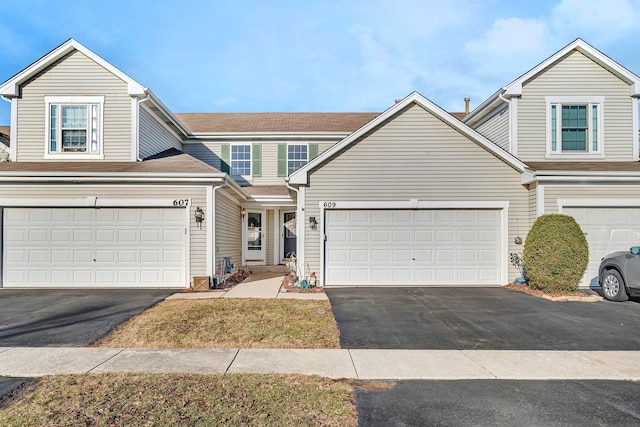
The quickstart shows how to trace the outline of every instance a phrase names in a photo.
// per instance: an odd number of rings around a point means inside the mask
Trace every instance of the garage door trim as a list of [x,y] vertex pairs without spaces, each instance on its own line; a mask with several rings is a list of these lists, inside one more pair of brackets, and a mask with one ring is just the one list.
[[[185,287],[189,287],[191,271],[191,251],[190,247],[191,237],[190,217],[191,199],[187,197],[183,198],[136,199],[132,198],[103,198],[92,196],[88,196],[83,198],[63,199],[39,198],[0,198],[0,209],[5,207],[12,208],[97,208],[103,207],[107,208],[166,208],[183,209],[186,211],[184,216],[185,220],[185,228],[184,255],[185,253],[184,277]],[[4,248],[0,239],[0,255],[4,260]],[[0,271],[0,290],[3,286],[2,279],[4,276],[4,271]],[[0,227],[5,228],[2,224],[2,215],[0,215]],[[4,270],[4,264],[1,269]]]
[[326,285],[326,245],[327,239],[326,220],[326,210],[333,210],[366,209],[396,210],[411,209],[415,210],[458,209],[491,209],[500,210],[500,230],[501,236],[499,256],[500,256],[500,270],[499,275],[501,284],[507,283],[508,271],[508,215],[509,201],[421,201],[417,199],[411,199],[402,201],[338,201],[328,200],[319,202],[321,224],[320,225],[321,234],[320,243],[320,269],[322,273],[320,279],[322,286]]
[[[558,212],[562,214],[565,212],[565,209],[574,208],[600,208],[604,209],[611,208],[640,208],[640,199],[630,199],[618,198],[616,199],[557,199]],[[587,269],[580,283],[580,287],[599,287],[599,283],[597,283],[597,278],[593,278],[588,283],[583,279],[588,278],[589,268],[588,266]]]

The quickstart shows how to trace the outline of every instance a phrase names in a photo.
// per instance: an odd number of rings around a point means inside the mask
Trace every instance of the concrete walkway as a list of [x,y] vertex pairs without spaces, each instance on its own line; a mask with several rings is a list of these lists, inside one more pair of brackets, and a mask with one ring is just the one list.
[[208,292],[179,292],[168,297],[167,300],[176,299],[198,299],[221,298],[244,298],[283,299],[327,300],[329,299],[325,293],[311,293],[281,292],[281,285],[284,274],[280,272],[261,272],[253,274],[239,284],[229,290],[216,290]]
[[471,379],[534,380],[640,380],[640,352],[529,351],[495,351],[473,350],[452,351],[430,350],[268,349],[155,349],[23,347],[0,347],[0,376],[25,377],[59,374],[122,372],[216,374],[235,373],[270,373],[318,375],[333,378],[465,380]]

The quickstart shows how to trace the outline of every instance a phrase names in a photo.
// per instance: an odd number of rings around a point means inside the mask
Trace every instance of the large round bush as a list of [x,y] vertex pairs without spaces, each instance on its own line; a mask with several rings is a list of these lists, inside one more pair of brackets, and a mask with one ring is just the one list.
[[587,266],[589,254],[587,241],[583,232],[572,216],[558,214],[542,215],[536,220],[528,234],[525,243],[523,252],[524,262],[529,281],[529,286],[534,289],[541,289],[550,293],[556,293],[566,291],[575,291],[579,282],[583,275]]

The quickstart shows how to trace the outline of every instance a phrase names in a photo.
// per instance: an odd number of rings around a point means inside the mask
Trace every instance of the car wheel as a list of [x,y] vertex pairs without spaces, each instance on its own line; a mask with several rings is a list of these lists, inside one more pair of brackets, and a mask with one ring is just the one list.
[[615,301],[619,302],[628,300],[628,296],[625,287],[624,282],[619,273],[615,270],[611,269],[604,272],[601,281],[603,292],[605,298],[611,301]]

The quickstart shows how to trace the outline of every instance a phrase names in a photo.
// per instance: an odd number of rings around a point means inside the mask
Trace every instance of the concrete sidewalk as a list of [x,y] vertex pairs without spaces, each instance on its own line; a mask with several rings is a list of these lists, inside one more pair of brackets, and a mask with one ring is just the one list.
[[281,285],[284,274],[280,272],[260,272],[253,274],[236,286],[228,290],[218,290],[207,292],[179,292],[168,297],[167,300],[176,299],[198,299],[221,298],[251,298],[274,299],[293,299],[316,300],[328,300],[326,293],[308,293],[286,292],[281,292]]
[[316,375],[333,378],[465,380],[472,379],[545,380],[640,380],[640,352],[632,351],[619,352],[555,351],[495,351],[473,350],[452,351],[436,350],[357,350],[335,349],[148,349],[4,347],[0,349],[0,376],[25,377],[59,374],[119,372],[219,374],[232,373],[271,373]]

